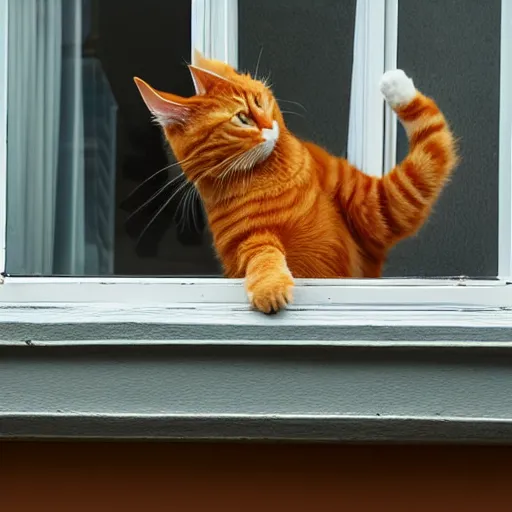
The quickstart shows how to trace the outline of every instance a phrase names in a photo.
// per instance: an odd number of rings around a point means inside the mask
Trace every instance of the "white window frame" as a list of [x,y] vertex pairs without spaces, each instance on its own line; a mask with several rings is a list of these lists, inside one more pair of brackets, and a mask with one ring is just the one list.
[[[199,354],[208,347],[250,347],[268,351],[277,346],[320,353],[328,349],[351,350],[407,350],[411,354],[445,354],[448,349],[466,355],[480,351],[512,349],[512,288],[509,280],[512,273],[512,181],[511,177],[512,1],[503,0],[501,52],[499,275],[497,279],[470,280],[466,279],[298,280],[295,303],[279,315],[265,316],[249,309],[241,280],[161,278],[92,278],[24,277],[6,276],[0,288],[0,350],[19,351],[25,356],[34,347],[76,350],[94,345],[97,350],[128,347],[182,346],[195,347]],[[242,396],[239,415],[205,408],[185,414],[170,409],[156,418],[141,411],[97,415],[92,402],[90,410],[61,416],[46,409],[32,413],[2,410],[0,401],[0,437],[93,435],[107,437],[132,437],[112,424],[126,416],[135,425],[146,425],[148,437],[183,438],[193,431],[190,437],[227,437],[386,440],[423,440],[434,434],[457,442],[462,432],[477,432],[476,420],[469,415],[453,419],[454,403],[439,413],[426,404],[422,417],[394,412],[390,420],[398,429],[383,436],[381,419],[377,425],[372,411],[354,416],[350,412],[318,411],[310,407],[293,414],[271,406],[265,412],[251,413],[250,397]],[[199,49],[237,64],[235,33],[225,28],[237,18],[229,15],[231,0],[193,0],[194,21],[201,14],[209,19],[208,41],[202,40],[196,23],[191,30]],[[7,0],[0,0],[0,270],[5,270],[6,209],[7,29]],[[367,91],[379,89],[374,82],[376,68],[396,66],[397,0],[384,1],[381,33],[386,41],[385,50],[374,60]],[[396,158],[396,122],[388,110],[380,123],[365,123],[366,136],[387,138],[380,169],[388,167]],[[495,417],[485,418],[479,440],[512,439],[512,416],[498,423]],[[231,432],[225,436],[214,430],[221,424]],[[405,402],[414,398],[399,394],[394,399]],[[298,425],[309,425],[314,431],[308,432]],[[411,420],[418,430],[410,430]],[[218,10],[212,16],[212,3]],[[40,371],[34,359],[34,372]]]
[[194,49],[198,49],[206,58],[214,58],[228,63],[236,69],[238,65],[238,0],[192,0],[192,30],[191,61],[194,65]]
[[510,278],[512,274],[512,104],[512,0],[502,0],[501,27],[500,79],[500,114],[499,137],[499,238],[498,273],[503,278]]
[[2,30],[0,34],[0,272],[5,273],[6,235],[6,219],[7,199],[6,195],[7,185],[7,105],[8,65],[8,9],[7,0],[0,2],[0,23],[2,26]]

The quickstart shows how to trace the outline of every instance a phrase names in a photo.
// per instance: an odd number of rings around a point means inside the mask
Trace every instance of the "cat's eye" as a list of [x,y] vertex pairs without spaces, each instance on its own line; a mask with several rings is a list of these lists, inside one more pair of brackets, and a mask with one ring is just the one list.
[[258,97],[255,97],[254,100],[254,102],[257,108],[262,108],[261,103]]
[[245,125],[251,125],[252,123],[249,117],[242,112],[241,112],[237,114],[237,117],[240,122]]

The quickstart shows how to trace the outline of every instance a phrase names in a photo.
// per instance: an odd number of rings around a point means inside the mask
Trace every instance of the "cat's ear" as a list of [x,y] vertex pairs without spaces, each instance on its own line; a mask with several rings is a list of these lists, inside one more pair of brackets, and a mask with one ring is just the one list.
[[229,81],[235,79],[238,75],[238,71],[228,64],[218,60],[205,58],[197,49],[194,49],[191,64],[193,68],[202,70],[204,72],[208,72],[219,78],[219,77]]
[[193,65],[188,65],[192,77],[195,89],[197,95],[201,95],[205,94],[215,86],[220,83],[226,85],[224,84],[230,83],[228,79],[211,71],[200,68]]
[[182,98],[176,95],[159,91],[153,88],[143,80],[134,76],[134,80],[145,103],[157,122],[163,126],[169,126],[179,124],[184,124],[187,120],[190,113],[190,107],[186,98]]
[[194,66],[205,69],[208,69],[208,59],[204,57],[202,53],[198,50],[194,48],[192,58],[192,62],[190,63]]
[[196,49],[194,49],[192,59],[192,65],[196,67],[213,73],[227,79],[236,75],[237,75],[237,71],[233,67],[226,63],[218,60],[213,59],[209,59],[205,57]]

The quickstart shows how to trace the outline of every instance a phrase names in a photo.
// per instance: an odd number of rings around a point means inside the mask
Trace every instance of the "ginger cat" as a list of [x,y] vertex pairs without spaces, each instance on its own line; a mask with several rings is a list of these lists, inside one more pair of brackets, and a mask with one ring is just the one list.
[[216,250],[227,278],[245,278],[245,285],[251,305],[264,313],[277,312],[292,300],[293,278],[380,277],[389,249],[400,240],[417,232],[425,221],[457,162],[454,138],[443,115],[434,101],[416,90],[412,80],[401,70],[387,71],[383,77],[380,86],[385,99],[398,115],[408,135],[410,148],[408,156],[388,174],[381,178],[366,175],[344,159],[333,156],[317,145],[300,140],[287,129],[277,102],[269,88],[249,75],[240,74],[227,64],[206,59],[196,52],[197,65],[189,67],[196,90],[196,96],[185,98],[155,90],[140,78],[134,78],[144,101],[163,131],[186,177],[197,189],[203,202]]

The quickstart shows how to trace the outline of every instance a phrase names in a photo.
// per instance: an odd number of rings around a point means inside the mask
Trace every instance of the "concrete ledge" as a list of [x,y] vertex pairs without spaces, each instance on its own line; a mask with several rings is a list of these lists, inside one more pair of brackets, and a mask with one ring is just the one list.
[[[512,344],[508,341],[474,341],[394,341],[400,328],[367,327],[368,337],[382,341],[300,339],[288,340],[259,339],[240,341],[219,339],[222,333],[219,326],[215,337],[198,339],[120,340],[115,328],[109,341],[108,330],[116,324],[98,323],[103,340],[50,340],[48,323],[44,343],[3,339],[0,351],[0,438],[84,438],[225,439],[399,442],[491,442],[508,443],[512,438]],[[189,325],[189,333],[201,338],[199,326]],[[56,325],[59,335],[69,329]]]

